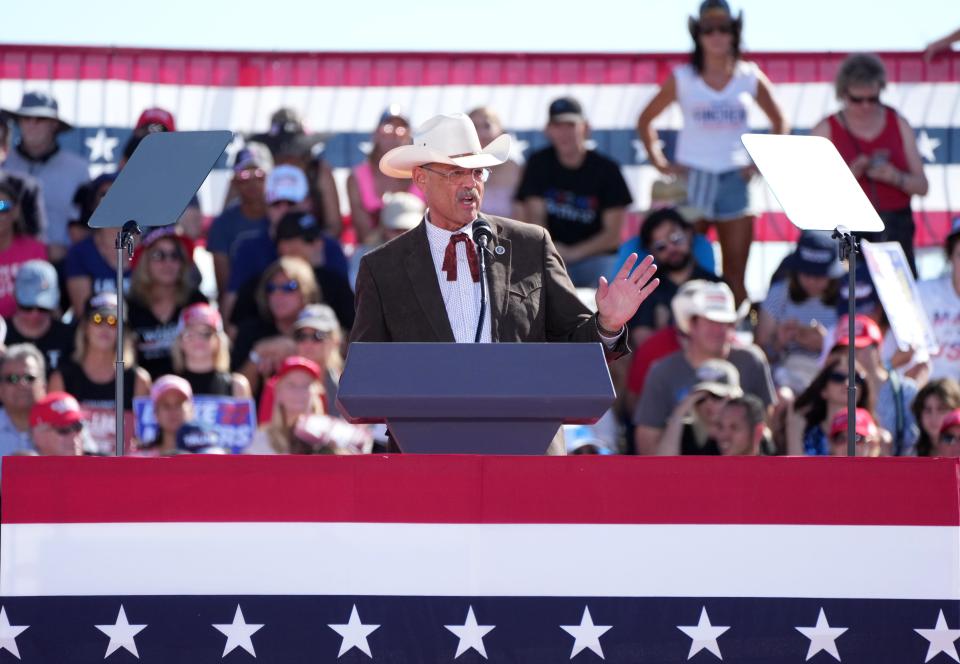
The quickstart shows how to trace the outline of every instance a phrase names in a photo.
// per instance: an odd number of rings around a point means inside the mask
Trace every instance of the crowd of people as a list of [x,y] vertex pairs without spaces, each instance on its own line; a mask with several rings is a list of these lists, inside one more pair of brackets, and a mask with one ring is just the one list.
[[[250,136],[236,158],[222,213],[205,224],[195,199],[176,223],[143,235],[116,293],[116,229],[90,229],[86,224],[117,174],[89,178],[86,161],[58,145],[58,134],[70,129],[51,94],[31,90],[0,121],[0,319],[5,350],[0,366],[0,454],[106,454],[88,414],[115,408],[115,358],[119,346],[125,359],[123,408],[132,420],[138,402],[148,403],[152,425],[128,437],[128,453],[150,455],[197,452],[302,453],[358,453],[387,448],[383,431],[347,424],[339,414],[335,395],[356,314],[354,296],[364,257],[424,223],[427,196],[411,176],[391,169],[385,157],[398,147],[412,145],[418,131],[399,107],[387,107],[372,134],[370,154],[349,173],[344,207],[331,172],[294,109],[277,110],[266,133]],[[633,199],[616,162],[589,146],[589,121],[577,98],[559,97],[546,109],[549,146],[518,162],[473,171],[480,211],[545,228],[575,288],[602,290],[630,251],[654,256],[659,284],[626,326],[633,353],[610,364],[618,401],[597,426],[567,430],[568,453],[825,455],[846,453],[847,351],[856,349],[858,455],[960,456],[960,218],[944,236],[949,275],[918,284],[942,350],[930,358],[898,345],[868,271],[857,270],[855,292],[846,291],[846,271],[829,236],[807,232],[773,276],[765,302],[749,303],[744,283],[756,215],[749,182],[758,175],[741,143],[751,105],[759,106],[774,133],[790,132],[773,85],[741,52],[743,21],[723,0],[705,0],[689,24],[693,47],[689,62],[675,69],[638,116],[637,133],[660,176],[637,237],[623,237],[624,220]],[[898,242],[915,274],[912,199],[928,189],[913,130],[900,113],[880,101],[887,80],[883,61],[874,54],[853,54],[838,68],[834,90],[840,107],[812,129],[834,143],[887,226],[870,240]],[[226,443],[204,413],[211,399],[252,405],[248,441]],[[485,152],[499,155],[510,140],[494,108],[466,109]],[[149,133],[176,131],[175,117],[163,109],[149,108],[137,122],[119,168]],[[675,103],[684,118],[675,149],[667,156],[654,128],[654,120]],[[194,257],[201,247],[212,256],[215,296],[200,290],[201,274]],[[719,269],[705,232],[714,227],[720,251]],[[857,312],[851,338],[846,311],[852,298]],[[125,335],[119,337],[119,298],[124,298]],[[450,182],[461,171],[437,171]]]

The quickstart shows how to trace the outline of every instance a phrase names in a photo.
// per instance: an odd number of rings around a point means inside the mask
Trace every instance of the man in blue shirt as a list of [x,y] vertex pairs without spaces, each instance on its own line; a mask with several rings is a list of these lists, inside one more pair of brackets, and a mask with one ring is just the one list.
[[9,347],[6,355],[0,364],[0,398],[4,406],[0,411],[0,455],[8,455],[34,450],[30,437],[29,417],[32,406],[46,395],[45,362],[42,353],[32,344],[16,344]]

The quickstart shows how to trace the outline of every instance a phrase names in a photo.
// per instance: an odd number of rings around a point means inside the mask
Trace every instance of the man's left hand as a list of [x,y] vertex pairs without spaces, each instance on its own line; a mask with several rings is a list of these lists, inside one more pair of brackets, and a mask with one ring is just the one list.
[[649,255],[637,265],[638,255],[634,252],[627,259],[612,281],[608,283],[606,277],[600,276],[596,297],[599,326],[610,331],[619,331],[633,317],[640,305],[659,284],[659,279],[653,278],[657,268],[653,261],[653,256]]

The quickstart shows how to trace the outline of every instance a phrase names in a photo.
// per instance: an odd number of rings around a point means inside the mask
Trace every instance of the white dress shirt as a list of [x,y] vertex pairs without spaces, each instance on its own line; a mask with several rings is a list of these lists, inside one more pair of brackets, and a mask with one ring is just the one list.
[[[440,228],[429,222],[429,212],[426,217],[426,225],[427,235],[440,289],[456,343],[474,343],[479,318],[481,295],[479,282],[473,282],[467,256],[468,244],[461,242],[456,245],[457,271],[457,280],[449,281],[446,273],[442,268],[445,254],[451,238],[455,233],[464,233],[472,240],[473,222],[454,232]],[[492,340],[491,329],[490,296],[489,281],[486,285],[487,304],[480,342],[489,344]]]

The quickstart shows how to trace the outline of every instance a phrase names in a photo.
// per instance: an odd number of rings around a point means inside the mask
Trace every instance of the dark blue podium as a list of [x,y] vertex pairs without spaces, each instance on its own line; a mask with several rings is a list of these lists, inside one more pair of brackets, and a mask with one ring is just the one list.
[[402,452],[431,453],[543,454],[563,423],[595,423],[612,404],[615,395],[601,344],[576,343],[515,343],[479,344],[427,343],[352,343],[338,390],[338,404],[345,417],[355,423],[386,422]]

